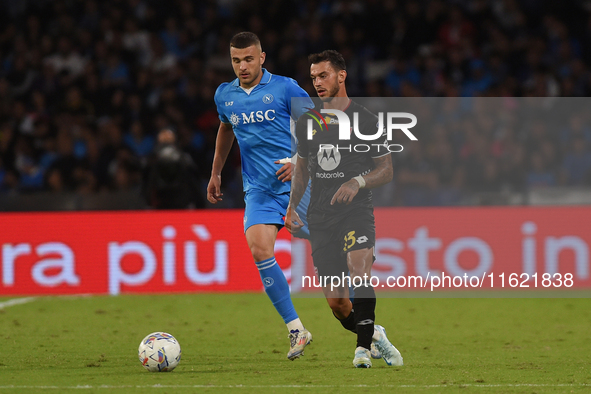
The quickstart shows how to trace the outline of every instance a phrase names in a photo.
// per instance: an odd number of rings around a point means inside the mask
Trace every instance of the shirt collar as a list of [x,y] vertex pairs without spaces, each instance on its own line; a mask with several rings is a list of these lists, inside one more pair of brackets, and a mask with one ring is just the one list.
[[[264,68],[262,68],[263,74],[259,83],[263,85],[269,83],[270,79],[271,81],[272,74],[269,72]],[[233,86],[238,87],[239,87],[239,80],[237,77],[232,83]]]
[[264,68],[261,70],[263,71],[263,75],[259,84],[268,84],[271,79],[272,74],[269,72]]

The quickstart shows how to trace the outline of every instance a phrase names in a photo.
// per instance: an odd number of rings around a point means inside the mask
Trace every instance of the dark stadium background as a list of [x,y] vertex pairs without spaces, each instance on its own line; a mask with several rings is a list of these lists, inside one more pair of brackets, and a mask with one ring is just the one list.
[[[588,1],[518,0],[254,1],[126,0],[0,0],[0,210],[57,210],[146,208],[140,184],[159,128],[172,127],[177,131],[182,148],[192,156],[197,165],[203,194],[209,177],[218,122],[212,95],[219,84],[234,78],[229,62],[228,41],[234,33],[247,29],[258,34],[267,53],[266,67],[273,73],[293,77],[313,96],[306,55],[332,47],[343,53],[348,65],[347,89],[350,96],[561,96],[588,96],[591,88],[591,5]],[[459,138],[443,135],[444,143],[430,144],[428,135],[411,154],[395,156],[395,179],[379,205],[503,205],[537,201],[550,204],[588,201],[587,189],[591,186],[591,130],[588,116],[579,124],[565,125],[562,130],[522,130],[509,136],[481,129],[475,134],[465,129]],[[223,175],[226,208],[243,207],[238,150],[235,145]],[[438,159],[446,149],[453,151],[453,169],[445,173],[439,170]],[[575,144],[585,145],[582,153],[574,153]]]
[[[279,392],[323,393],[334,392],[540,393],[591,392],[591,274],[591,109],[591,5],[588,0],[0,0],[0,331],[4,356],[0,362],[0,392],[106,392],[110,393]],[[224,202],[201,209],[153,210],[146,198],[159,130],[173,128],[185,155],[174,151],[168,157],[191,157],[196,167],[197,188],[204,195],[209,178],[219,120],[212,96],[219,84],[234,79],[229,57],[229,38],[244,29],[257,33],[267,54],[266,69],[293,78],[313,97],[307,54],[331,48],[342,52],[348,64],[347,90],[351,97],[381,97],[370,102],[420,103],[418,143],[398,134],[405,144],[404,153],[394,155],[394,181],[374,191],[376,238],[372,275],[379,280],[376,321],[403,355],[405,366],[392,368],[377,359],[370,370],[352,371],[354,338],[334,319],[321,291],[305,284],[305,278],[316,278],[309,243],[280,230],[274,253],[288,281],[296,308],[315,340],[302,359],[292,363],[286,359],[287,333],[266,295],[243,232],[243,197],[238,146],[234,147],[222,176]],[[148,374],[137,360],[137,345],[149,332],[172,333],[182,345],[182,362],[173,374]],[[452,130],[428,114],[427,105],[463,102],[483,106],[464,119],[451,104]],[[528,119],[514,128],[492,127],[511,111]],[[524,111],[514,103],[554,103],[552,110]],[[572,120],[560,124],[557,107]],[[164,166],[163,173],[176,174],[175,166]],[[195,169],[188,164],[181,169],[189,175]]]

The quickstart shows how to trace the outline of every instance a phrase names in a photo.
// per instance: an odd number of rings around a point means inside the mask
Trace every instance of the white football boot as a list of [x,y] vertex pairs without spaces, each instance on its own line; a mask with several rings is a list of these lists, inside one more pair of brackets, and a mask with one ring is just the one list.
[[378,334],[378,340],[372,340],[372,342],[380,353],[385,362],[390,366],[403,366],[403,359],[400,353],[391,343],[388,339],[384,327],[379,325],[375,325],[375,330]]
[[305,329],[301,331],[297,330],[290,333],[288,337],[290,341],[290,349],[287,355],[288,359],[293,361],[303,355],[305,347],[312,342],[312,334],[307,330]]
[[360,346],[356,348],[355,352],[355,356],[353,361],[353,365],[357,368],[371,368],[372,364],[371,359],[371,355],[370,350],[367,349]]
[[380,352],[376,347],[374,343],[372,341],[370,350],[371,356],[371,358],[376,359],[381,359],[382,357],[381,353]]

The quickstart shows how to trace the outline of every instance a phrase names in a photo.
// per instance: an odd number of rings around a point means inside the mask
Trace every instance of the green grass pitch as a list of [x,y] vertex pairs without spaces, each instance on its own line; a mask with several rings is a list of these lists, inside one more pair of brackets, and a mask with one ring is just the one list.
[[[378,299],[376,322],[385,326],[392,341],[402,353],[405,363],[404,367],[389,367],[381,360],[374,360],[374,367],[368,370],[356,369],[351,366],[356,339],[334,319],[324,298],[298,298],[293,301],[303,321],[315,337],[301,359],[292,362],[286,359],[288,347],[287,330],[264,294],[203,295],[93,297],[40,297],[29,302],[0,309],[0,335],[3,353],[0,359],[0,393],[59,393],[66,392],[99,393],[291,392],[306,393],[380,392],[471,393],[536,393],[591,392],[591,298],[530,298],[526,299],[464,298],[398,298]],[[153,331],[168,331],[179,340],[183,353],[181,364],[172,373],[149,373],[142,368],[137,357],[137,347],[144,336]]]

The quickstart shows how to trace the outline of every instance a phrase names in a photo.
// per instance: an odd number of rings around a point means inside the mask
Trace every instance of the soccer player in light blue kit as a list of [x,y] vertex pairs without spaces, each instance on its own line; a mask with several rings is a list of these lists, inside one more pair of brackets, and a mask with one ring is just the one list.
[[[274,246],[278,231],[284,224],[284,218],[289,199],[292,164],[279,165],[279,160],[292,156],[293,136],[291,128],[295,120],[308,109],[291,107],[291,97],[310,97],[293,79],[272,74],[262,67],[266,56],[256,35],[249,32],[243,32],[234,36],[229,44],[232,66],[237,77],[233,82],[220,84],[215,94],[215,101],[221,123],[218,130],[211,177],[207,190],[207,199],[214,204],[222,199],[221,186],[221,171],[236,137],[240,148],[246,208],[244,218],[245,236],[267,294],[289,330],[290,348],[287,358],[293,360],[302,356],[305,347],[312,341],[312,334],[305,329],[296,312],[291,299],[288,283],[274,256]],[[313,107],[311,99],[308,107]]]

